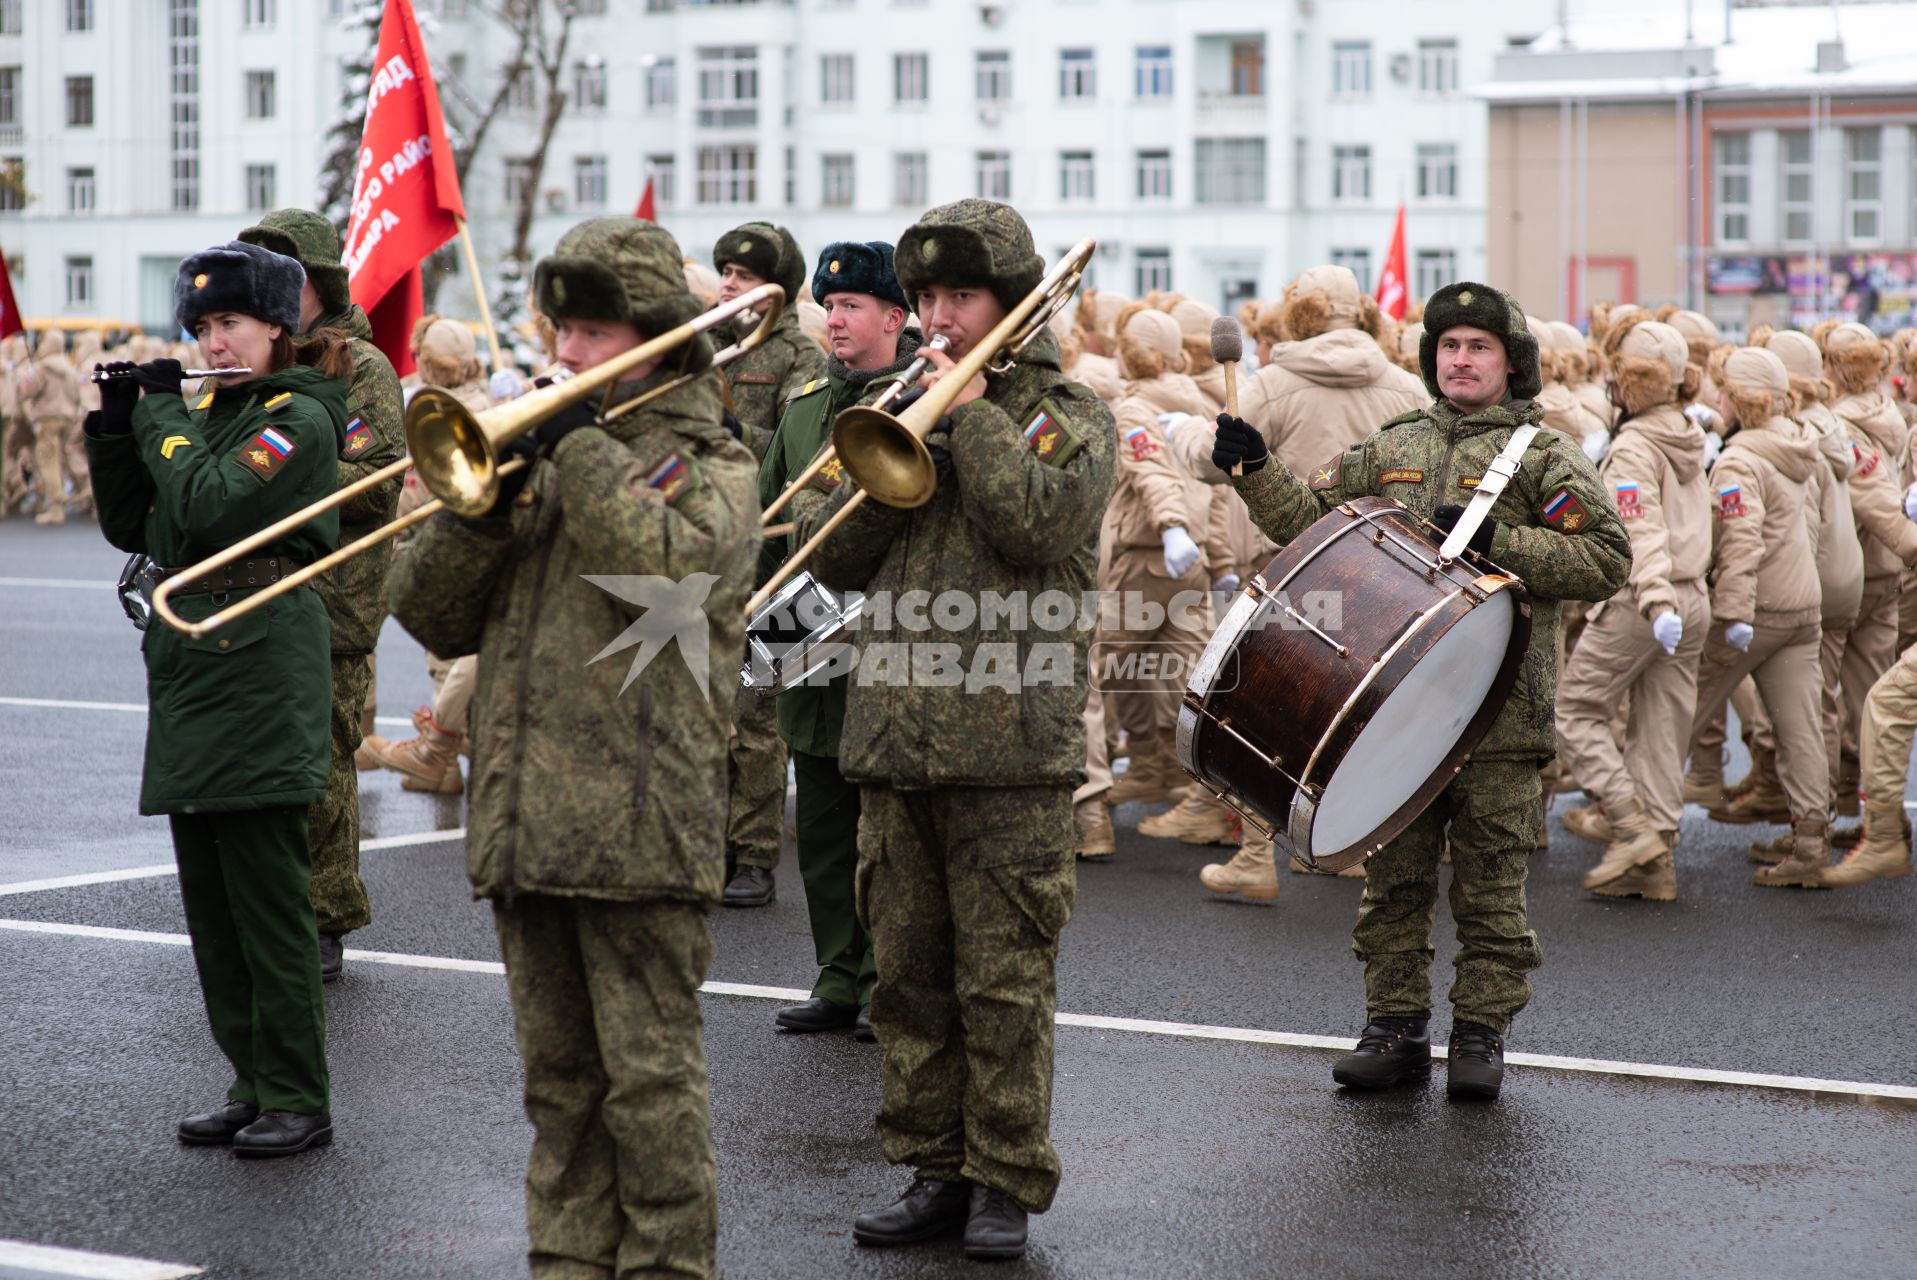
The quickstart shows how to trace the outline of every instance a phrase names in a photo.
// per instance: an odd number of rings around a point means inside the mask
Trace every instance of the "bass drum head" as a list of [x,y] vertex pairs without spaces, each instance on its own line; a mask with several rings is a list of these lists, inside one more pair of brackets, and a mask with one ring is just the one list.
[[1491,691],[1505,663],[1518,620],[1516,593],[1503,589],[1490,595],[1446,630],[1379,707],[1339,763],[1317,803],[1310,840],[1313,857],[1330,857],[1360,845],[1405,805],[1443,766]]

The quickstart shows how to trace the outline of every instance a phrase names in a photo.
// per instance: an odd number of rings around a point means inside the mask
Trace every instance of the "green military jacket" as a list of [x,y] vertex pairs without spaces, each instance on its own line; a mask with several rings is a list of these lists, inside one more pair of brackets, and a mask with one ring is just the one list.
[[[357,304],[315,322],[314,328],[331,327],[350,334],[353,372],[346,394],[347,435],[337,455],[337,485],[344,486],[400,459],[407,452],[403,425],[404,399],[397,375],[387,358],[371,343],[372,327]],[[333,625],[333,652],[345,654],[372,653],[384,617],[383,588],[395,547],[389,542],[353,557],[323,576],[316,584]],[[404,477],[396,476],[347,502],[339,512],[341,540],[348,543],[393,519]]]
[[[801,473],[830,439],[832,426],[843,408],[873,401],[913,359],[921,342],[917,329],[901,331],[896,360],[881,369],[853,372],[831,359],[825,377],[807,383],[785,409],[759,472],[759,494],[762,507],[772,504],[791,478]],[[792,749],[818,756],[838,757],[849,676],[841,675],[823,684],[798,686],[777,695],[776,716],[780,735]],[[835,459],[793,499],[780,519],[796,522],[804,511],[823,504],[840,485],[843,474]],[[764,541],[760,558],[759,582],[764,582],[799,546],[789,535]]]
[[[1075,785],[1084,778],[1083,710],[1087,699],[1090,616],[1085,603],[1095,579],[1099,525],[1115,485],[1116,433],[1111,412],[1092,392],[1060,372],[1057,342],[1043,333],[1006,374],[986,376],[987,394],[950,413],[949,462],[927,504],[907,511],[868,501],[820,546],[811,563],[821,581],[838,590],[863,590],[869,599],[856,637],[861,659],[851,678],[840,750],[841,770],[849,780],[907,787]],[[849,485],[801,516],[797,535],[804,539],[845,502]]]
[[[1577,443],[1547,429],[1536,437],[1490,515],[1498,524],[1489,555],[1494,563],[1521,579],[1533,597],[1532,631],[1518,683],[1474,758],[1549,758],[1555,754],[1555,695],[1560,599],[1604,601],[1626,584],[1631,562],[1630,541],[1605,485]],[[1232,480],[1259,528],[1282,547],[1342,501],[1359,496],[1385,496],[1427,520],[1439,505],[1468,505],[1477,483],[1518,426],[1541,421],[1543,409],[1529,401],[1508,402],[1466,417],[1444,400],[1393,420],[1368,438],[1329,459],[1302,480],[1274,456],[1261,469]]]
[[789,299],[772,333],[758,346],[725,367],[732,414],[744,426],[744,439],[757,459],[764,460],[783,406],[799,394],[806,384],[825,375],[825,353],[799,328],[796,299]]
[[[266,377],[209,391],[190,403],[171,395],[145,395],[136,406],[131,434],[101,435],[90,418],[87,446],[100,522],[110,544],[147,555],[166,568],[183,569],[333,492],[346,421],[344,388],[310,368],[296,366]],[[144,633],[149,712],[140,811],[145,814],[248,810],[313,804],[324,795],[330,761],[331,627],[316,591],[302,587],[195,640],[154,619]],[[255,554],[311,563],[335,548],[338,518],[330,513],[309,521]],[[225,599],[202,593],[175,596],[176,609],[192,622],[250,593],[238,590]]]
[[[386,591],[391,612],[424,646],[445,658],[478,653],[477,682],[469,718],[474,761],[468,786],[467,869],[477,897],[505,899],[522,892],[624,900],[674,899],[715,905],[723,881],[728,737],[747,602],[760,541],[754,460],[722,426],[717,377],[708,375],[602,427],[576,428],[537,463],[507,515],[471,521],[441,512],[398,555]],[[619,401],[670,375],[659,372],[618,389]]]

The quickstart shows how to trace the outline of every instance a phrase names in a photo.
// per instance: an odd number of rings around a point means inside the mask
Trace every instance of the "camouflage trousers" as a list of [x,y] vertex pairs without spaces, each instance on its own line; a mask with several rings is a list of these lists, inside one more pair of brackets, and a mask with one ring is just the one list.
[[359,873],[360,826],[358,776],[353,756],[361,741],[361,714],[372,673],[367,655],[334,654],[332,658],[331,757],[326,793],[309,811],[309,840],[312,857],[312,899],[320,934],[343,935],[371,923],[369,896]]
[[855,900],[859,918],[873,935],[877,973],[870,1018],[883,1049],[882,1100],[876,1128],[885,1157],[934,1179],[964,1178],[1003,1190],[1033,1213],[1049,1208],[1060,1179],[1060,1164],[1049,1134],[1052,1095],[1057,941],[1074,905],[1075,869],[1071,787],[901,789],[868,784],[862,788]]
[[786,747],[777,730],[775,700],[742,687],[735,700],[735,736],[729,748],[727,840],[728,858],[740,864],[772,869],[779,863],[784,823],[786,783]]
[[524,1105],[536,1132],[526,1178],[530,1271],[535,1280],[609,1280],[643,1276],[711,1277],[716,1271],[716,1180],[698,991],[709,966],[713,945],[700,909],[674,902],[623,902],[529,894],[493,908],[525,1075]]
[[1525,759],[1470,762],[1422,816],[1369,861],[1352,947],[1364,964],[1368,1015],[1424,1016],[1431,1009],[1432,928],[1438,896],[1441,861],[1448,833],[1452,873],[1449,900],[1459,945],[1450,997],[1456,1015],[1503,1031],[1531,997],[1527,974],[1543,963],[1537,937],[1526,925],[1525,880],[1542,819],[1539,761]]

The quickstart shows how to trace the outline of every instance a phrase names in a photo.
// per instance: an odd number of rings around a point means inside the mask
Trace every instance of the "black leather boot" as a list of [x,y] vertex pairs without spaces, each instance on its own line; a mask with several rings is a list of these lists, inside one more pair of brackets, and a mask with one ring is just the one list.
[[859,1014],[859,1006],[840,1003],[816,996],[798,1004],[780,1009],[774,1019],[780,1027],[790,1032],[809,1033],[853,1026]]
[[275,1157],[296,1154],[311,1147],[331,1145],[333,1132],[329,1113],[307,1114],[278,1110],[269,1110],[261,1113],[258,1119],[234,1135],[232,1142],[235,1154],[242,1157]]
[[1431,1057],[1427,1017],[1381,1015],[1373,1019],[1365,1028],[1354,1051],[1341,1057],[1334,1066],[1332,1074],[1337,1083],[1351,1088],[1378,1089],[1389,1087],[1408,1079],[1429,1077]]
[[776,897],[773,871],[769,869],[741,864],[725,886],[722,902],[725,907],[759,907],[770,905]]
[[877,1039],[870,1017],[870,1007],[868,1003],[860,1007],[857,1017],[853,1025],[854,1038],[865,1043],[876,1043]]
[[320,961],[320,973],[323,984],[329,984],[339,979],[343,971],[344,955],[343,940],[340,936],[322,933],[318,937]]
[[969,1213],[963,1238],[963,1246],[966,1257],[979,1260],[1002,1260],[1022,1257],[1026,1251],[1028,1234],[1028,1213],[1008,1193],[980,1184],[973,1184]]
[[965,1222],[968,1214],[972,1184],[963,1180],[943,1180],[915,1177],[902,1196],[889,1207],[861,1214],[855,1219],[853,1234],[858,1244],[870,1246],[890,1246],[919,1242],[947,1232]]
[[229,1145],[233,1140],[235,1135],[256,1120],[260,1113],[257,1105],[229,1100],[213,1111],[191,1116],[181,1121],[178,1127],[179,1140],[190,1145]]
[[1495,1100],[1499,1096],[1503,1071],[1503,1037],[1485,1025],[1459,1019],[1454,1024],[1448,1051],[1447,1093],[1453,1099]]

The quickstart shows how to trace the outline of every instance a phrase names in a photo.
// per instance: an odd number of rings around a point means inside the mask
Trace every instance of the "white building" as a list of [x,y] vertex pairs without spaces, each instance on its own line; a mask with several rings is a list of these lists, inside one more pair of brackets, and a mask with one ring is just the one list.
[[[755,217],[789,225],[810,253],[834,239],[894,239],[922,208],[972,194],[1011,200],[1027,217],[1048,256],[1087,235],[1101,242],[1093,282],[1126,293],[1170,286],[1221,306],[1273,293],[1304,267],[1335,259],[1374,285],[1400,201],[1407,206],[1414,293],[1485,270],[1486,106],[1468,91],[1489,76],[1494,54],[1547,28],[1553,0],[1520,0],[1466,12],[1408,0],[578,0],[562,84],[570,98],[538,182],[533,253],[588,215],[631,212],[650,174],[661,220],[698,259],[723,230]],[[317,173],[357,35],[340,30],[345,0],[0,0],[0,173],[22,164],[24,183],[0,184],[0,239],[27,315],[92,314],[165,325],[174,263],[187,252],[229,237],[265,208],[316,203]],[[464,196],[483,263],[505,251],[543,106],[530,75],[468,173]],[[461,0],[417,0],[448,102],[487,98],[515,47],[502,24]],[[440,308],[469,313],[470,291],[458,279],[441,288]]]

